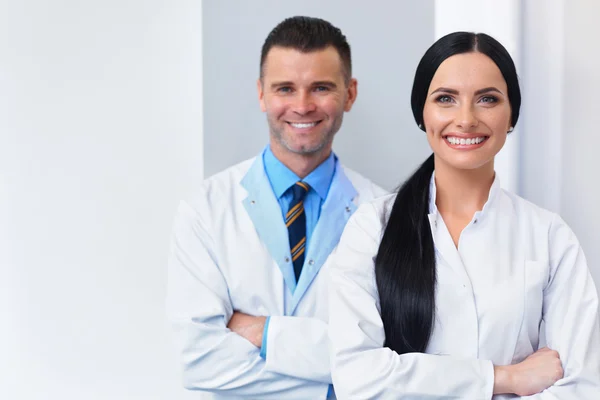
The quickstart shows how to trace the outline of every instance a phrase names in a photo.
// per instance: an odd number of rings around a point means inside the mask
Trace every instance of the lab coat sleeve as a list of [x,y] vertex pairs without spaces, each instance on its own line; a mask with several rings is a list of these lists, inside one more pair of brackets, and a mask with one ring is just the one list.
[[267,370],[265,361],[260,356],[260,350],[244,338],[229,330],[227,324],[234,311],[229,297],[227,283],[219,268],[210,232],[203,216],[184,201],[180,206],[174,224],[168,268],[167,301],[167,312],[182,366],[183,384],[188,389],[220,393],[224,395],[268,399],[325,399],[328,389],[328,384],[310,381],[280,374]]
[[572,231],[560,217],[556,216],[549,232],[550,271],[548,283],[544,290],[543,314],[547,346],[552,349],[558,351],[563,366],[564,376],[551,387],[540,393],[526,398],[540,400],[596,400],[600,398],[600,333],[598,313],[598,295],[579,242]]
[[326,383],[331,383],[328,336],[328,326],[324,321],[314,318],[309,318],[289,316],[271,316],[269,326],[267,340],[266,365],[267,370],[314,381]]
[[336,253],[330,276],[330,314],[329,329],[332,358],[332,380],[339,399],[491,399],[493,391],[494,373],[491,361],[416,353],[399,354],[384,346],[385,334],[379,310],[379,304],[374,272],[374,258],[378,250],[381,232],[381,222],[379,214],[371,204],[360,207],[347,224]]

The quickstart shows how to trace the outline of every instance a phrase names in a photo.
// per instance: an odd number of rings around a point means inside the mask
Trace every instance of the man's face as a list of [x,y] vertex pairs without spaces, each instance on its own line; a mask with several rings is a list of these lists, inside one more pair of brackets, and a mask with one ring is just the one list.
[[341,58],[333,47],[306,53],[290,48],[273,47],[267,55],[263,68],[263,79],[258,81],[258,93],[262,111],[266,113],[269,126],[271,147],[281,155],[292,157],[296,155],[326,154],[330,152],[333,138],[341,126],[344,112],[350,110],[356,97],[357,85],[355,78],[345,83]]

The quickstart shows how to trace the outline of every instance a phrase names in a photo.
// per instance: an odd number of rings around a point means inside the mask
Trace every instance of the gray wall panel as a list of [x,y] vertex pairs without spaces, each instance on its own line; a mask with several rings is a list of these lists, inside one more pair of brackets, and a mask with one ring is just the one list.
[[203,18],[204,72],[204,138],[205,176],[209,176],[235,163],[255,155],[268,142],[268,130],[266,118],[259,108],[256,91],[256,80],[258,76],[260,48],[269,31],[284,18],[295,15],[306,15],[324,18],[341,28],[349,40],[353,53],[354,75],[359,81],[359,96],[352,111],[346,114],[344,123],[334,142],[334,149],[345,164],[359,171],[388,189],[393,188],[427,157],[429,150],[425,137],[414,124],[410,108],[410,93],[414,71],[421,56],[434,39],[434,1],[347,1],[342,0],[322,1],[311,0],[298,3],[268,0],[238,1],[204,1]]

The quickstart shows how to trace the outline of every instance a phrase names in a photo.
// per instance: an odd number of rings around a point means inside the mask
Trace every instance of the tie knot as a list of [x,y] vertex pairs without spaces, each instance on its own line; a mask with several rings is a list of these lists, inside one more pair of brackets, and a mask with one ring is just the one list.
[[306,183],[301,181],[297,181],[292,187],[293,197],[293,201],[295,202],[300,201],[304,201],[303,200],[307,193],[310,188],[310,186]]

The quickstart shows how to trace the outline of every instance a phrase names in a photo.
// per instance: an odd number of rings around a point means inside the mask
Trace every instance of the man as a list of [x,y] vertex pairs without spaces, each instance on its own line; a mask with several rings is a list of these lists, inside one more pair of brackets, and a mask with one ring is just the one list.
[[269,34],[262,48],[258,94],[261,109],[266,113],[270,134],[269,145],[255,158],[234,166],[206,180],[199,191],[191,200],[181,203],[174,227],[168,275],[168,311],[183,365],[184,387],[213,392],[217,398],[322,399],[333,397],[329,365],[327,325],[328,309],[326,292],[328,257],[335,247],[348,219],[360,203],[368,201],[386,193],[363,177],[341,165],[331,149],[334,136],[341,126],[344,112],[350,111],[357,95],[357,81],[352,78],[350,48],[342,32],[323,19],[296,17],[284,20]]

